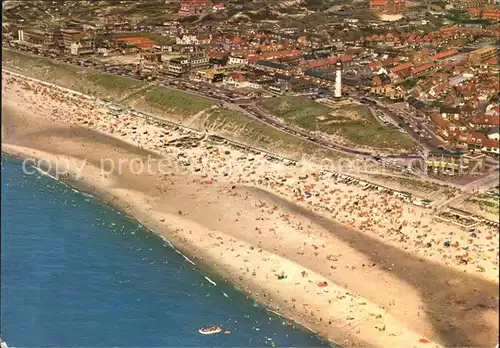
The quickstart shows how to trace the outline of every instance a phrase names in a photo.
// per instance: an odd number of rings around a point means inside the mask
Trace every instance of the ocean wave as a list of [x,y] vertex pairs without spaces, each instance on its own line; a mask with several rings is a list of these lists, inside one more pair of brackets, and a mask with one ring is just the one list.
[[210,283],[215,286],[217,285],[213,280],[206,276],[203,277]]
[[48,172],[43,170],[43,169],[40,168],[35,166],[33,166],[31,167],[38,171],[41,175],[50,177],[51,178],[57,181],[59,181],[59,180]]
[[160,238],[166,243],[173,249],[176,250],[176,249],[173,245],[167,238],[162,235],[160,235]]
[[84,192],[79,192],[79,193],[88,198],[97,198],[91,194]]
[[181,254],[184,258],[185,260],[186,258],[186,262],[187,261],[193,265],[196,265],[193,261],[188,258],[188,257],[181,253]]

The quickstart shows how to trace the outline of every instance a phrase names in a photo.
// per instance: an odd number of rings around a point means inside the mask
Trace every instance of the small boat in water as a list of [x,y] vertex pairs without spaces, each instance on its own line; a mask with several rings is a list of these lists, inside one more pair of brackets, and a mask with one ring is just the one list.
[[3,348],[8,348],[7,343],[0,338],[0,347]]
[[205,326],[200,328],[199,331],[200,334],[208,335],[209,334],[214,334],[218,333],[222,331],[222,327],[220,325],[217,325],[213,326]]

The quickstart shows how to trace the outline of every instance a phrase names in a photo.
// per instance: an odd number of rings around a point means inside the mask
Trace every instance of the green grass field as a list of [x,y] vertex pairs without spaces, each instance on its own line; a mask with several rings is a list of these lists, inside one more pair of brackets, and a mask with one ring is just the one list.
[[260,106],[272,114],[283,119],[286,123],[297,126],[309,131],[319,131],[331,135],[339,135],[353,144],[379,149],[411,150],[414,146],[412,140],[405,135],[392,128],[384,126],[377,122],[371,114],[370,110],[366,106],[353,104],[340,106],[336,109],[319,103],[304,97],[286,96],[267,99],[259,104]]
[[107,74],[92,70],[56,61],[49,58],[36,56],[22,53],[10,50],[3,49],[3,66],[18,71],[23,74],[85,93],[102,95],[108,97],[117,97],[139,88],[143,85],[142,81],[124,77]]
[[18,69],[26,70],[26,73],[33,77],[44,75],[46,81],[54,81],[59,77],[64,77],[69,75],[76,76],[78,69],[77,67],[55,61],[49,58],[35,56],[3,48],[2,51],[2,66],[11,67]]
[[101,73],[95,72],[97,73],[90,73],[85,76],[87,80],[96,85],[103,88],[110,90],[114,89],[128,91],[139,88],[144,85],[142,81],[109,74]]
[[341,122],[336,123],[322,124],[318,129],[328,134],[333,134],[338,133],[354,144],[379,149],[396,149],[411,150],[414,146],[413,141],[407,136],[388,126],[382,125],[373,117],[370,111],[367,107],[360,105],[350,105],[341,108],[338,112],[350,113],[358,115],[358,119],[348,119],[342,118]]
[[205,118],[204,123],[204,127],[210,129],[215,129],[217,134],[222,134],[236,140],[245,140],[250,145],[262,148],[272,152],[285,152],[293,157],[299,157],[304,154],[310,155],[319,158],[337,159],[348,156],[336,152],[318,147],[314,144],[304,140],[285,133],[263,123],[231,110],[217,109]]
[[166,109],[184,115],[193,115],[201,111],[210,108],[217,103],[213,100],[165,87],[158,87],[146,92],[143,96],[147,104],[160,109]]
[[272,114],[281,118],[286,122],[290,124],[296,125],[307,130],[313,131],[317,129],[317,117],[328,114],[333,109],[304,97],[284,96],[267,99],[260,104],[260,105]]

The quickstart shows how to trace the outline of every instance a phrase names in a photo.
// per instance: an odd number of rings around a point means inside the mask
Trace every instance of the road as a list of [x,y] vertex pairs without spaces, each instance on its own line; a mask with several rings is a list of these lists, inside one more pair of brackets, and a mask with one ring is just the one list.
[[[163,77],[162,80],[168,84],[168,87],[212,99],[222,103],[225,107],[242,112],[246,115],[279,130],[317,145],[321,147],[349,154],[371,157],[375,155],[379,155],[379,151],[366,151],[344,146],[328,141],[296,127],[288,126],[277,120],[276,118],[260,109],[256,106],[254,101],[250,102],[241,95],[225,88],[216,87],[208,83],[169,77]],[[63,59],[58,59],[74,64],[87,66],[111,74],[133,78],[137,78],[129,68],[115,66],[111,67],[107,64],[73,57],[66,57]],[[398,124],[398,117],[388,108],[381,105],[375,105],[374,109],[389,116]],[[405,131],[417,141],[422,140],[408,126]],[[417,156],[416,154],[404,154],[400,155],[390,155],[394,158],[400,157]],[[154,85],[159,82],[152,82],[146,86]],[[135,94],[132,91],[128,96]]]
[[[410,137],[416,142],[427,150],[433,150],[443,145],[443,141],[436,135],[428,129],[424,122],[419,120],[415,120],[413,116],[408,112],[403,111],[399,111],[399,116],[395,111],[388,107],[384,105],[379,102],[377,105],[371,105],[374,109],[379,111],[383,113],[388,117],[392,119],[400,128],[407,132]],[[419,128],[426,130],[425,138],[422,134],[422,131],[417,129]],[[412,129],[412,124],[414,126]],[[416,128],[418,132],[415,131]],[[427,138],[428,135],[430,139]]]

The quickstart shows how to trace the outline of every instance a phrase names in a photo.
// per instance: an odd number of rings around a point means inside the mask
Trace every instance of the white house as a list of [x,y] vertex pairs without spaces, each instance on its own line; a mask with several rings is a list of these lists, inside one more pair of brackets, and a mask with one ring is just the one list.
[[95,51],[94,50],[90,41],[83,41],[81,42],[75,42],[71,43],[70,47],[70,51],[71,55],[76,55],[76,56],[80,55],[91,54]]
[[241,57],[229,56],[228,65],[248,65],[248,59],[246,58]]
[[107,57],[109,54],[109,52],[107,48],[103,47],[97,49],[97,53],[103,55],[101,56]]
[[226,76],[225,76],[223,80],[223,84],[228,86],[232,86],[236,88],[250,88],[259,89],[261,86],[258,84],[250,82],[246,77],[238,73],[232,73]]
[[199,43],[199,41],[196,35],[191,35],[187,34],[179,37],[176,37],[176,44],[179,45],[198,45]]

